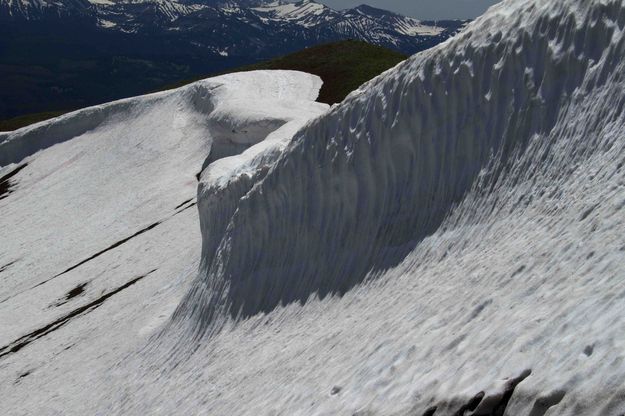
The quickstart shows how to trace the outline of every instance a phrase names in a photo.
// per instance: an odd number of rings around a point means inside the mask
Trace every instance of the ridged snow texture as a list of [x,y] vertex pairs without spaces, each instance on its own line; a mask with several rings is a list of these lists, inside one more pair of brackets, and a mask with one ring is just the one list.
[[[612,149],[623,108],[623,43],[621,33],[625,19],[625,9],[620,2],[557,2],[505,4],[448,45],[417,56],[351,95],[345,103],[297,134],[293,144],[267,177],[242,198],[219,219],[202,211],[202,218],[229,225],[225,234],[204,231],[205,245],[217,249],[203,253],[207,261],[196,285],[208,287],[208,293],[193,292],[194,300],[209,308],[205,301],[226,292],[231,312],[247,315],[270,310],[280,303],[305,300],[313,293],[343,293],[372,272],[383,271],[404,258],[425,237],[437,231],[446,217],[454,217],[454,227],[467,222],[480,223],[512,208],[521,210],[532,200],[524,198],[526,181],[534,182],[532,194],[554,182],[566,181],[579,165],[598,152]],[[206,311],[195,310],[193,314],[206,315]],[[471,201],[456,207],[464,198]]]
[[[465,286],[467,294],[483,286],[483,296],[513,300],[525,308],[524,313],[547,304],[554,308],[540,328],[561,328],[566,337],[577,333],[598,336],[591,320],[613,320],[622,314],[622,300],[613,299],[623,291],[625,6],[622,1],[507,1],[493,9],[454,40],[418,55],[353,93],[341,106],[301,130],[283,155],[266,173],[257,172],[257,180],[234,181],[231,197],[216,200],[212,192],[200,192],[205,257],[199,275],[174,317],[174,324],[188,328],[199,338],[216,330],[231,317],[247,317],[316,295],[345,294],[350,288],[371,278],[388,278],[395,266],[412,279]],[[614,386],[589,400],[567,396],[561,414],[595,413],[603,415],[623,413],[623,403]],[[567,392],[558,390],[543,394],[530,389],[517,399],[513,414],[543,415],[547,409],[560,402]],[[490,266],[479,276],[463,274],[445,262],[463,258],[491,256]],[[480,330],[496,338],[482,348],[501,346],[497,333],[504,330],[497,317],[481,323]],[[540,329],[511,329],[500,337],[541,336]],[[553,259],[553,263],[533,268],[518,264],[523,257]],[[617,334],[605,334],[605,345],[615,342],[612,335],[623,338],[622,320],[610,328]],[[462,299],[441,301],[433,316],[456,306]],[[621,361],[612,355],[614,368],[602,374],[625,374]],[[457,403],[439,404],[436,415],[451,413]],[[566,314],[554,312],[580,290]],[[600,253],[581,249],[583,243],[605,245]],[[570,316],[577,316],[577,328],[567,330]],[[535,358],[547,353],[531,343]],[[536,376],[535,380],[558,378],[556,374]],[[484,405],[483,414],[500,414]],[[471,375],[488,363],[475,364]],[[571,360],[565,366],[572,381]],[[207,223],[224,224],[216,231]],[[507,252],[497,251],[506,240]],[[416,337],[427,337],[427,333],[415,332]],[[433,248],[432,239],[442,239]]]

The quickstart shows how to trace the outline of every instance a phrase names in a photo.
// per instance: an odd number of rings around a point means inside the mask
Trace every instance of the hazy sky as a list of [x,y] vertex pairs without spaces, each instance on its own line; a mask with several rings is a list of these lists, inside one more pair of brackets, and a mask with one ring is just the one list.
[[490,6],[498,2],[498,0],[319,0],[324,3],[333,8],[338,9],[350,8],[364,3],[376,7],[397,12],[406,15],[415,17],[421,19],[465,18],[473,18],[480,15]]

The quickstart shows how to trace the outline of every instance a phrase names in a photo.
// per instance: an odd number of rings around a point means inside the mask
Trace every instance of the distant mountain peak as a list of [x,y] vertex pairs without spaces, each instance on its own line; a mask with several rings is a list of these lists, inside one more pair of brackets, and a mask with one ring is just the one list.
[[[258,54],[265,50],[289,52],[316,44],[347,39],[354,39],[397,50],[406,54],[411,54],[437,44],[456,33],[463,24],[459,22],[448,22],[444,25],[425,23],[418,20],[364,4],[351,9],[338,11],[314,0],[0,0],[0,21],[18,21],[61,20],[69,18],[89,19],[99,29],[130,33],[165,33],[169,36],[178,36],[221,56],[246,56]],[[274,56],[273,51],[266,56]]]
[[368,15],[399,15],[395,13],[390,11],[378,8],[366,4],[362,4],[352,9]]
[[84,17],[91,17],[94,12],[92,4],[87,0],[0,0],[0,21],[5,20],[34,20]]

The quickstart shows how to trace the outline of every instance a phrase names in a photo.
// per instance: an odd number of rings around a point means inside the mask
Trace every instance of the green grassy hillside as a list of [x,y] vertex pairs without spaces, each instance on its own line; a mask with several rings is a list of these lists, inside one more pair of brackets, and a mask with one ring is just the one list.
[[[324,82],[317,101],[329,104],[339,103],[350,93],[366,82],[396,65],[408,57],[392,50],[357,41],[349,40],[316,46],[272,60],[234,69],[225,73],[259,70],[296,70],[318,75]],[[189,80],[185,80],[166,87],[165,89],[176,88],[207,77],[200,77]]]
[[347,95],[366,82],[406,59],[406,56],[394,51],[356,41],[345,41],[311,48],[274,60],[245,68],[249,70],[258,69],[282,69],[297,70],[314,74],[320,76],[324,82],[318,101],[330,104],[341,102]]
[[[227,73],[266,69],[273,69],[296,70],[318,75],[324,82],[318,101],[330,104],[341,102],[347,95],[364,83],[404,60],[406,56],[396,52],[362,42],[349,40],[313,47],[276,59],[227,71]],[[61,110],[21,116],[0,122],[0,131],[9,131],[64,114]],[[179,87],[216,74],[208,74],[201,77],[181,81],[160,89],[164,90]]]

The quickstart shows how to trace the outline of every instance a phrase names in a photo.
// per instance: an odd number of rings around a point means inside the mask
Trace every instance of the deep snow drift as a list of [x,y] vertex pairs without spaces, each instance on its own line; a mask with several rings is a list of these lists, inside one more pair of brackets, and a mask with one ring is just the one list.
[[[619,0],[508,0],[493,8],[458,37],[413,58],[362,87],[339,106],[299,129],[304,122],[323,110],[300,101],[301,114],[293,124],[268,121],[271,117],[237,116],[236,104],[207,109],[206,133],[214,137],[216,153],[205,161],[197,195],[202,237],[199,274],[178,272],[197,257],[178,259],[166,278],[171,285],[154,293],[145,307],[130,303],[124,313],[130,329],[113,343],[94,351],[96,341],[117,331],[115,324],[91,329],[90,341],[74,344],[75,353],[40,361],[41,340],[1,357],[3,411],[137,414],[512,415],[622,415],[625,411],[625,133],[625,4]],[[3,323],[19,335],[23,326],[7,316],[22,305],[37,309],[38,296],[26,289],[22,298],[0,304]],[[259,125],[265,126],[265,140],[242,153]],[[20,192],[18,180],[14,193],[0,202],[3,216]],[[58,352],[66,339],[43,338]],[[82,337],[78,323],[66,325],[66,333]],[[13,292],[22,287],[23,274],[14,274]],[[136,262],[146,257],[129,249],[122,251]],[[247,129],[224,128],[234,118]],[[176,257],[179,249],[172,243],[166,256]],[[170,231],[191,249],[184,235]],[[52,261],[37,251],[44,266]],[[31,164],[13,177],[21,179]],[[40,145],[51,139],[41,132]],[[12,155],[24,152],[16,143]],[[284,104],[276,114],[293,109]],[[16,243],[26,253],[32,249]]]

